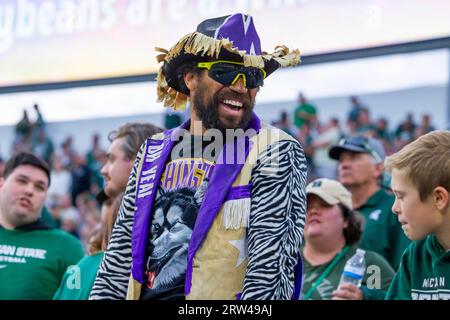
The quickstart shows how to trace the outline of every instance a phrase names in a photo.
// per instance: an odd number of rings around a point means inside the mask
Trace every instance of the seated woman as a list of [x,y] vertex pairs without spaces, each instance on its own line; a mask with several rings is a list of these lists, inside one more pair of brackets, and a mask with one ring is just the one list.
[[305,300],[312,300],[343,299],[347,300],[378,299],[383,299],[394,275],[394,271],[386,260],[380,255],[367,250],[365,254],[366,272],[360,288],[353,285],[347,284],[338,287],[346,262],[355,254],[361,234],[361,221],[352,208],[352,201],[350,192],[341,184],[334,180],[323,178],[314,180],[306,187],[307,197],[307,215],[304,235],[305,243],[301,253],[303,261],[303,285],[301,298]]

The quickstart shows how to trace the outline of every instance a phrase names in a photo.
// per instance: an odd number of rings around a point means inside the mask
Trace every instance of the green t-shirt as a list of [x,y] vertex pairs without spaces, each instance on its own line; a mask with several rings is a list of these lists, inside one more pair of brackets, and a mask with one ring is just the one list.
[[[366,273],[361,284],[366,288],[363,291],[364,299],[372,299],[369,296],[371,291],[375,291],[382,290],[387,291],[394,275],[394,271],[387,261],[381,256],[374,252],[366,251],[365,257],[366,265]],[[346,263],[356,252],[357,246],[353,245],[339,261],[329,274],[317,287],[310,297],[310,300],[328,300],[332,298],[332,292],[337,289]],[[313,266],[309,263],[303,255],[302,250],[303,270],[303,277],[301,299],[306,295],[313,285],[313,284],[322,274],[332,262],[333,260],[321,265]],[[385,298],[383,294],[381,298]]]
[[450,300],[450,250],[446,252],[433,234],[423,240],[412,242],[403,255],[399,269],[393,280],[386,297],[386,300]]
[[77,263],[84,255],[82,246],[78,239],[61,230],[55,229],[31,230],[8,230],[0,227],[0,300],[23,300],[27,299],[36,300],[51,299],[58,288],[64,273],[69,266]]
[[75,266],[69,267],[64,275],[59,288],[52,300],[88,300],[90,292],[92,288],[101,262],[104,254],[104,252],[100,252],[94,255],[85,257]]
[[363,231],[359,246],[363,249],[376,252],[381,255],[390,263],[394,270],[397,270],[400,260],[405,249],[407,248],[411,241],[405,236],[397,217],[391,210],[396,197],[381,189],[372,195],[364,205],[356,209],[363,217]]
[[299,116],[299,113],[305,113],[309,115],[316,115],[317,113],[316,107],[311,104],[308,103],[304,104],[298,105],[296,109],[295,110],[294,119],[294,123],[297,128],[299,128],[305,123],[305,119]]

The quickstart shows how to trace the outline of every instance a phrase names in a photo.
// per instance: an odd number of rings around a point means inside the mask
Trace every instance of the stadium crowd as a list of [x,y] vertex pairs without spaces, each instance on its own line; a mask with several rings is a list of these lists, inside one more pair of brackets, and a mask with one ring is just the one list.
[[[271,123],[296,138],[303,146],[308,166],[307,211],[307,222],[305,228],[305,245],[301,248],[304,266],[302,299],[383,299],[410,241],[403,233],[401,225],[392,211],[395,199],[391,186],[390,176],[384,167],[385,158],[394,154],[418,138],[435,130],[430,115],[424,114],[419,124],[415,123],[412,113],[406,115],[405,121],[392,130],[385,117],[374,121],[370,116],[370,108],[362,104],[358,97],[350,97],[351,107],[343,126],[335,116],[327,122],[320,122],[318,108],[301,93],[291,121],[288,113],[282,111],[280,120]],[[100,262],[112,231],[134,157],[145,138],[163,130],[152,125],[136,124],[127,124],[112,133],[109,139],[112,143],[107,149],[100,145],[100,135],[93,134],[91,149],[85,154],[80,154],[73,146],[74,136],[70,133],[60,146],[54,146],[52,139],[47,133],[43,115],[35,104],[37,119],[33,124],[25,111],[21,120],[16,124],[10,159],[33,153],[37,159],[19,160],[27,164],[42,166],[39,161],[48,164],[50,185],[46,193],[40,219],[50,227],[72,235],[81,245],[69,253],[67,271],[63,279],[53,280],[53,286],[44,285],[49,291],[44,295],[30,296],[18,294],[12,298],[87,299]],[[368,264],[381,265],[382,284],[374,290],[368,290],[367,274],[360,290],[345,286],[336,290],[344,264],[355,252],[357,248],[365,248]],[[70,286],[70,265],[74,264],[84,255],[95,260],[93,269],[84,273],[90,275],[87,288],[74,292]],[[134,135],[134,144],[125,166],[113,169],[116,154],[129,135]],[[317,279],[323,274],[330,256],[345,251],[345,257],[333,273],[317,283]],[[181,118],[177,115],[173,120],[168,113],[165,124],[174,127],[181,124]],[[334,218],[323,219],[332,206],[339,207],[340,213]],[[6,179],[11,172],[5,172],[6,159],[0,157],[0,175]],[[120,175],[120,170],[125,173],[121,183],[115,186],[111,175]],[[317,220],[324,224],[323,229],[311,225]],[[341,229],[334,229],[329,225],[338,225],[343,222]],[[75,246],[72,237],[65,247]],[[83,259],[78,265],[85,266],[89,263]],[[8,299],[8,295],[5,291],[0,297]],[[55,292],[59,280],[62,284]],[[113,212],[106,218],[108,210]]]
[[344,125],[335,116],[323,123],[316,105],[300,94],[293,115],[283,111],[279,120],[270,125],[254,112],[256,98],[267,77],[280,68],[300,64],[300,51],[279,44],[271,54],[263,50],[252,16],[241,13],[202,20],[195,30],[179,39],[169,50],[157,46],[159,68],[156,83],[157,100],[167,107],[184,111],[189,101],[189,118],[182,123],[178,115],[165,119],[166,130],[148,123],[125,123],[108,134],[109,146],[102,146],[99,134],[93,134],[91,148],[85,155],[75,149],[76,132],[69,132],[62,145],[54,145],[38,105],[33,105],[37,120],[32,122],[26,110],[16,126],[11,154],[0,162],[0,300],[290,300],[450,300],[450,131],[435,130],[430,115],[422,115],[421,123],[415,123],[412,112],[393,130],[386,118],[372,119],[370,109],[356,96],[350,97],[350,107]]

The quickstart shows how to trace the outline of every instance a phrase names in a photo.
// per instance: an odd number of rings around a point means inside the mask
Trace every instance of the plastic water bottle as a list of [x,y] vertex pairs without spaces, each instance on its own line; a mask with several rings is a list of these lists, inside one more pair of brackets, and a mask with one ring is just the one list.
[[340,280],[339,287],[343,284],[351,284],[357,286],[355,287],[360,287],[365,273],[366,268],[365,257],[365,251],[361,249],[357,249],[356,253],[347,261],[342,275]]

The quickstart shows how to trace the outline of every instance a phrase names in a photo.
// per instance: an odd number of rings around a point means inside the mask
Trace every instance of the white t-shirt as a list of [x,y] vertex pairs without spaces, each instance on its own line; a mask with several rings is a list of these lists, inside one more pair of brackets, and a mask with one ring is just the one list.
[[337,166],[337,161],[329,157],[329,151],[332,146],[338,143],[341,137],[341,131],[337,127],[333,127],[328,129],[319,135],[314,139],[314,143],[323,143],[327,142],[328,146],[326,147],[316,148],[314,152],[313,159],[314,164],[319,167],[336,168]]
[[50,176],[51,178],[51,182],[50,186],[48,190],[48,198],[50,198],[55,195],[58,196],[65,196],[70,194],[71,180],[71,175],[69,171],[63,170],[64,171],[55,172],[57,171],[52,171]]

